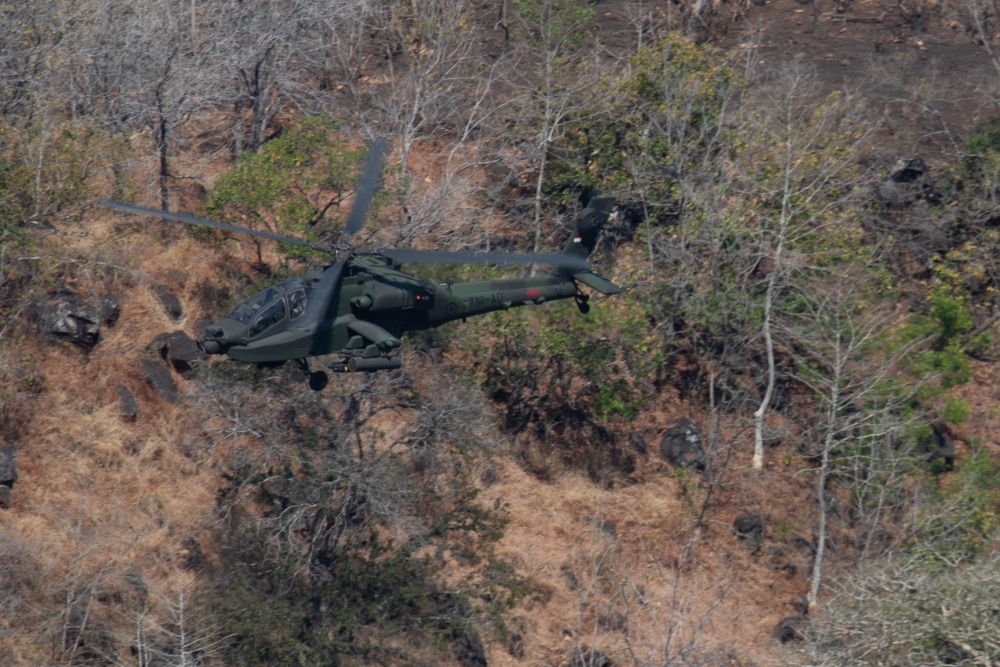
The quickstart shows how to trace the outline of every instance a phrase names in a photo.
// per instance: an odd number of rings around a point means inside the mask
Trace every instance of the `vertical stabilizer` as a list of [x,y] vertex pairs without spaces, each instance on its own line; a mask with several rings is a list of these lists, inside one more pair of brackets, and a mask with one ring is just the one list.
[[577,217],[575,233],[566,243],[563,252],[567,254],[573,254],[588,258],[596,246],[598,236],[606,223],[615,204],[615,198],[610,196],[593,196],[586,206]]

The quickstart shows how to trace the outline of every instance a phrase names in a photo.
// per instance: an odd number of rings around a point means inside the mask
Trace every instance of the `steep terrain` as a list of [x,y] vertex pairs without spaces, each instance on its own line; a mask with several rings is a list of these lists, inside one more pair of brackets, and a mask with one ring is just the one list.
[[[17,479],[0,517],[0,661],[3,665],[122,664],[221,664],[237,630],[216,618],[219,599],[266,619],[252,604],[230,599],[241,538],[274,530],[268,512],[290,497],[273,479],[303,477],[316,462],[278,437],[295,431],[306,442],[333,442],[361,410],[351,398],[375,396],[389,406],[354,431],[371,457],[415,441],[428,405],[453,409],[460,416],[439,429],[441,457],[430,464],[409,453],[407,480],[431,487],[451,509],[466,478],[475,489],[475,501],[506,521],[490,556],[510,566],[516,595],[496,625],[469,620],[483,644],[465,649],[442,630],[435,640],[392,635],[378,664],[553,665],[665,664],[763,665],[782,654],[774,632],[782,619],[798,615],[809,588],[817,542],[816,460],[796,419],[776,411],[762,469],[751,467],[754,434],[749,419],[717,414],[708,398],[687,389],[682,379],[717,372],[682,360],[654,384],[636,379],[645,397],[636,413],[586,420],[576,445],[572,427],[505,429],[511,410],[490,373],[503,325],[471,321],[407,341],[405,370],[382,377],[335,376],[327,393],[311,394],[291,369],[241,373],[214,359],[191,374],[163,359],[161,335],[182,332],[191,337],[255,287],[300,268],[264,245],[262,270],[251,242],[212,240],[180,228],[86,206],[47,230],[32,230],[32,255],[15,258],[37,282],[0,334],[0,394],[5,442],[17,446]],[[784,1],[716,5],[684,20],[704,24],[693,33],[724,48],[756,51],[755,68],[792,60],[812,65],[826,90],[863,89],[890,110],[880,128],[881,159],[920,156],[933,175],[953,164],[973,123],[998,112],[977,95],[998,77],[965,23],[928,3],[864,2],[804,4]],[[415,542],[414,554],[443,553],[436,594],[474,587],[464,577],[479,566],[427,527],[446,513],[410,487],[402,496],[420,501],[371,530],[388,541]],[[948,427],[959,460],[980,443],[996,454],[1000,398],[995,361],[986,353],[971,362],[971,378],[951,391],[970,408],[960,425]],[[92,305],[110,293],[121,305],[117,319],[101,323],[99,342],[92,348],[39,336],[40,301],[69,293]],[[200,184],[177,178],[175,208],[200,212],[203,196],[231,164],[229,156],[204,149],[212,119],[200,119],[175,157],[174,169]],[[635,44],[647,10],[663,17],[675,4],[598,2],[597,35],[612,50]],[[827,570],[835,581],[860,552],[856,517],[846,508],[828,527]],[[667,462],[663,435],[684,419],[692,420],[713,465],[683,467]],[[408,170],[432,184],[451,147],[445,140],[410,145]],[[554,315],[504,314],[536,332],[571,328],[577,310],[548,304]],[[638,290],[629,273],[643,261],[642,238],[619,240],[614,278]],[[502,237],[506,212],[531,210],[508,194],[477,223]],[[379,212],[382,239],[404,238],[406,212],[389,203]],[[593,306],[614,323],[600,336],[613,337],[630,322],[628,307],[609,299]],[[930,279],[918,261],[899,297],[920,303]],[[155,164],[133,163],[133,183],[156,183]],[[308,534],[297,524],[287,529],[290,551],[305,550]],[[259,560],[276,573],[295,558],[268,552]],[[369,664],[370,654],[347,652],[329,664]],[[176,398],[147,372],[152,363],[176,386]],[[585,377],[567,382],[582,403],[590,400]],[[549,378],[532,398],[539,407],[557,382]],[[846,485],[830,492],[843,509],[852,503]],[[402,620],[401,627],[434,623],[418,614]],[[351,637],[360,642],[379,631],[371,623]],[[789,384],[786,406],[804,389]],[[276,587],[266,594],[284,602],[286,591]],[[464,439],[489,442],[466,451]],[[291,566],[288,581],[308,575]],[[96,188],[112,191],[111,174]],[[487,415],[472,430],[470,415]],[[137,201],[155,201],[153,187]],[[490,27],[483,43],[500,39]]]

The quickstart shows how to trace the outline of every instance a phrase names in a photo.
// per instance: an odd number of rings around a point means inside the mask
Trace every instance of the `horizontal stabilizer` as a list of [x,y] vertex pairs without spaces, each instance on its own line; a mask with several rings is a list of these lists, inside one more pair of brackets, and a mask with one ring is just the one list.
[[574,279],[599,292],[606,295],[613,295],[621,293],[623,290],[612,282],[590,271],[573,273]]

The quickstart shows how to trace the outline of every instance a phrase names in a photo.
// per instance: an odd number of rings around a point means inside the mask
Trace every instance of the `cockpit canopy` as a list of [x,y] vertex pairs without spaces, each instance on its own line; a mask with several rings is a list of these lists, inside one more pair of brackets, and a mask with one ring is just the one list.
[[292,279],[268,288],[240,304],[228,317],[248,326],[248,335],[251,339],[264,333],[287,318],[293,322],[305,313],[308,299],[306,283],[303,279]]

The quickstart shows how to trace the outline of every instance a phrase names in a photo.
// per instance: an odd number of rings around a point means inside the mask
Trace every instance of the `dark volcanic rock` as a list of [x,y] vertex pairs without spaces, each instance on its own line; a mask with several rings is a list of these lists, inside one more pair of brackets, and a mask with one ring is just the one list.
[[197,343],[181,330],[169,335],[167,339],[167,359],[176,371],[185,375],[191,374],[199,363],[207,359],[207,355],[197,347]]
[[119,300],[115,295],[109,294],[104,294],[99,297],[97,308],[101,322],[107,326],[113,326],[119,319],[121,312],[121,308]]
[[0,446],[0,484],[12,487],[17,479],[16,462],[16,446],[12,445]]
[[754,514],[744,514],[737,517],[733,523],[733,531],[738,538],[746,542],[751,551],[755,552],[759,550],[763,543],[764,535],[764,526],[762,517]]
[[150,345],[152,351],[165,360],[178,372],[186,376],[193,372],[196,366],[201,362],[207,359],[207,355],[198,348],[197,343],[181,330],[176,332],[158,334]]
[[156,336],[150,344],[150,349],[158,355],[162,359],[166,360],[169,349],[169,339],[172,334],[164,332]]
[[135,420],[138,414],[138,409],[136,401],[130,390],[123,385],[118,385],[117,392],[121,408],[122,415],[131,420]]
[[175,383],[168,369],[155,359],[141,359],[141,366],[142,375],[151,388],[153,388],[159,396],[169,403],[175,403],[178,398],[178,391]]
[[99,341],[100,316],[95,308],[85,303],[75,294],[63,293],[49,295],[40,300],[38,307],[39,319],[38,328],[41,335],[54,340],[66,340],[85,349],[92,349]]
[[891,167],[887,175],[878,186],[878,196],[884,205],[897,208],[909,206],[918,199],[922,198],[935,204],[941,196],[935,192],[929,176],[929,172],[926,162],[920,157],[900,157]]
[[0,508],[6,508],[10,506],[10,501],[12,488],[17,478],[16,463],[16,448],[13,444],[0,447]]
[[775,629],[775,638],[781,643],[798,642],[804,640],[803,629],[808,623],[808,616],[800,615],[783,618],[777,625]]
[[179,299],[163,285],[157,285],[154,289],[155,294],[166,312],[173,320],[179,320],[183,314],[183,307]]
[[707,456],[702,448],[700,434],[694,422],[688,419],[681,419],[672,427],[665,432],[660,441],[659,446],[661,456],[674,467],[693,467],[699,470],[704,470],[707,464]]

